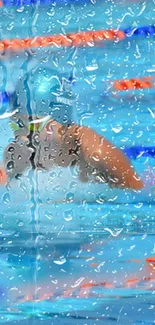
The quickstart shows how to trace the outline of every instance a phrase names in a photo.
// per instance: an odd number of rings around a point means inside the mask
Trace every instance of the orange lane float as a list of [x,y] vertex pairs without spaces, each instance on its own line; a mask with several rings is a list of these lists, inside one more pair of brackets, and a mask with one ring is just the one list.
[[150,263],[154,263],[155,265],[155,257],[153,256],[154,257],[150,257],[146,258],[146,262]]
[[150,257],[146,258],[146,261],[149,266],[152,267],[153,270],[155,270],[155,257]]
[[114,81],[114,85],[113,83],[114,89],[116,89],[118,91],[132,90],[139,89],[148,89],[153,87],[154,86],[153,77],[149,76],[146,77],[136,78],[129,79],[119,80]]
[[106,40],[122,40],[125,38],[125,34],[123,31],[111,30],[101,30],[97,31],[92,31],[73,33],[68,34],[64,35],[63,34],[48,36],[41,36],[29,38],[21,39],[15,39],[1,40],[0,43],[0,51],[9,50],[13,51],[17,51],[24,50],[32,48],[39,48],[51,46],[62,47],[69,47],[76,46],[74,47],[87,46],[91,46],[95,44],[93,43],[100,42]]

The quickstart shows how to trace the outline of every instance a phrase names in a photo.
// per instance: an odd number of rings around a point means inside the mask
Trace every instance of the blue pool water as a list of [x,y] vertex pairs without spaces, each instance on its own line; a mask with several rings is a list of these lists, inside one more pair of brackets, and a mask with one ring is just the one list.
[[[8,188],[0,187],[0,322],[14,324],[64,324],[87,325],[113,324],[124,325],[151,324],[155,322],[154,298],[155,290],[155,262],[149,262],[146,258],[155,257],[155,192],[154,183],[155,175],[154,158],[141,156],[131,162],[147,184],[141,193],[111,189],[105,184],[81,184],[78,178],[76,169],[67,169],[55,168],[48,173],[27,171],[19,180],[13,180]],[[75,79],[73,90],[75,98],[74,107],[74,122],[91,127],[123,149],[138,145],[155,146],[154,102],[155,94],[154,89],[116,93],[109,88],[109,82],[118,79],[149,75],[154,76],[155,68],[154,59],[155,53],[154,38],[140,36],[114,43],[110,42],[102,43],[100,47],[61,49],[52,48],[38,49],[31,55],[24,53],[8,53],[0,61],[0,89],[10,92],[14,90],[17,80],[33,67],[43,64],[48,67],[57,69],[58,74],[63,72]],[[154,1],[99,1],[66,6],[53,6],[4,7],[0,12],[0,27],[1,39],[18,38],[86,30],[135,27],[154,24],[155,14]],[[0,126],[0,155],[2,160],[3,150],[13,136],[9,123],[8,108],[1,105]]]

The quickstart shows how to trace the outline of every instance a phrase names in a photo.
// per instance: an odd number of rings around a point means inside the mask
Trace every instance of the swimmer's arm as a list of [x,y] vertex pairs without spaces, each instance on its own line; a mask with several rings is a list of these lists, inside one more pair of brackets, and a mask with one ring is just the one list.
[[81,150],[81,153],[85,161],[93,167],[104,173],[108,176],[107,180],[110,185],[114,187],[120,187],[122,188],[138,190],[143,188],[143,182],[140,180],[125,154],[106,139],[100,136],[94,131],[86,127],[79,127],[76,136],[79,142]]
[[[75,124],[71,127],[67,129],[68,137],[74,137],[78,142],[80,146],[81,157],[79,162],[81,169],[81,174],[80,176],[81,180],[85,182],[88,181],[87,176],[87,172],[91,167],[98,170],[103,176],[106,182],[108,182],[110,186],[115,187],[127,188],[137,190],[143,188],[143,182],[140,180],[125,154],[106,139],[97,134],[96,132],[89,128],[85,127],[80,127]],[[64,138],[62,130],[63,130],[63,126],[55,121],[49,121],[49,130],[51,130],[57,143],[61,143],[62,144],[65,138]]]

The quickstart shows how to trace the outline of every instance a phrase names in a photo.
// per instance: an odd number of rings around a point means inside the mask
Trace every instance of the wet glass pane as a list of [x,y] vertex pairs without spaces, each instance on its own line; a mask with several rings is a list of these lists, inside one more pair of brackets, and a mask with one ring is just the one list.
[[109,0],[104,1],[76,0],[21,0],[5,0],[0,3],[0,160],[0,324],[37,324],[107,325],[153,324],[155,319],[154,304],[155,282],[155,162],[155,110],[154,105],[155,93],[154,34],[155,5],[153,0]]

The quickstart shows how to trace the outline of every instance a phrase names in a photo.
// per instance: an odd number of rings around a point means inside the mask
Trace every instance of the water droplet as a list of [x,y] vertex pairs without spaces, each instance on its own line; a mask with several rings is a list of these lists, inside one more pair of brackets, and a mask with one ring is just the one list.
[[116,237],[120,235],[120,234],[123,230],[123,228],[119,229],[115,229],[113,230],[108,228],[104,228],[104,230],[109,232],[113,237]]
[[14,162],[13,161],[9,161],[7,165],[7,170],[10,170],[14,168]]
[[78,185],[76,181],[75,183],[74,181],[70,183],[69,186],[70,189],[74,189],[77,188]]
[[138,203],[134,205],[136,209],[137,207],[139,209],[143,207],[143,203],[141,202]]
[[11,31],[14,27],[14,23],[12,22],[8,25],[7,30]]
[[50,10],[46,12],[48,16],[53,17],[55,13],[55,12],[54,8],[51,8]]
[[53,215],[49,213],[45,213],[45,217],[49,219],[49,220],[53,219]]
[[100,160],[99,155],[96,151],[95,153],[93,153],[92,157],[94,161],[98,162]]
[[54,260],[54,263],[58,265],[62,265],[66,263],[66,259],[63,257],[61,257],[60,260]]
[[98,69],[98,66],[99,65],[95,64],[91,66],[86,66],[86,70],[89,71],[94,71]]
[[51,172],[50,174],[50,178],[54,179],[54,177],[55,179],[57,175],[56,172]]
[[127,250],[130,251],[131,251],[137,246],[134,245],[130,246],[131,247]]
[[8,152],[13,152],[14,151],[14,147],[10,146],[8,149]]
[[3,202],[6,204],[10,202],[10,197],[8,193],[5,193],[3,197]]
[[73,218],[72,213],[73,215],[73,211],[72,210],[68,210],[64,212],[64,219],[68,222],[72,220]]
[[24,10],[24,6],[22,6],[16,9],[18,13],[19,12],[23,12]]
[[24,225],[23,221],[21,221],[18,223],[18,227],[22,227]]
[[74,194],[72,192],[68,192],[70,193],[67,193],[66,197],[66,201],[73,201],[74,199]]
[[122,131],[123,127],[122,129],[122,126],[118,126],[116,127],[112,127],[112,129],[116,134]]

